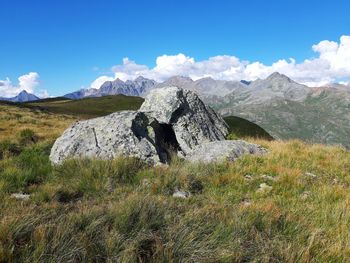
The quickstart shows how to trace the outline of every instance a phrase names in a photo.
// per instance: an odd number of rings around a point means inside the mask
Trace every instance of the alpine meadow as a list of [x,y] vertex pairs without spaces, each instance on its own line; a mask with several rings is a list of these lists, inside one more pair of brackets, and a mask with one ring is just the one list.
[[350,262],[350,69],[350,4],[345,1],[288,0],[216,1],[111,1],[67,1],[52,2],[15,0],[1,2],[0,28],[3,35],[0,48],[0,263],[65,262],[194,262]]

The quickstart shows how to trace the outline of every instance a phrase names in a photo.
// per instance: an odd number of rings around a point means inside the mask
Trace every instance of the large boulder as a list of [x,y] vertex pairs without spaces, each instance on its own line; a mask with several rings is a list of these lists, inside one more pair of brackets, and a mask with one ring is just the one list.
[[147,112],[161,123],[169,124],[174,131],[180,147],[185,154],[189,153],[195,146],[208,142],[224,140],[228,132],[228,126],[220,116],[213,110],[202,102],[200,98],[193,92],[175,87],[166,87],[168,88],[153,89],[146,98],[139,111]]
[[233,140],[231,141],[225,140],[221,141],[218,141],[206,143],[199,145],[192,150],[186,157],[187,160],[191,162],[201,162],[206,163],[226,161],[234,161],[238,158],[244,155],[251,154],[261,155],[267,153],[266,149],[265,149],[259,145],[250,143],[240,140]]
[[259,148],[244,142],[235,143],[224,141],[228,131],[227,125],[220,116],[215,113],[212,109],[204,104],[195,93],[175,87],[169,87],[154,90],[148,95],[139,111],[126,111],[118,112],[102,117],[78,122],[64,132],[62,136],[55,141],[50,156],[51,163],[58,164],[69,158],[84,158],[113,159],[119,156],[133,156],[153,165],[161,163],[168,163],[172,155],[176,154],[192,161],[205,161],[220,160],[225,156],[232,160],[244,153],[260,153]]
[[78,122],[64,132],[62,136],[57,139],[51,150],[50,159],[54,164],[61,164],[65,159],[75,157],[85,158],[112,159],[121,156],[131,156],[136,157],[150,164],[166,163],[170,157],[170,150],[178,150],[178,145],[176,141],[175,136],[170,127],[164,124],[160,124],[157,120],[145,113],[133,111],[124,111],[111,114],[107,116]]

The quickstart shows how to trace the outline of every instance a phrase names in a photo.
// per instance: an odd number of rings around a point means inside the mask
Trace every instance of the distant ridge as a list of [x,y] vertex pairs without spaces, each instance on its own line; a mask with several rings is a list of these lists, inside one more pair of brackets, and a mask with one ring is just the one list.
[[80,99],[88,97],[99,97],[111,95],[116,95],[120,94],[130,96],[142,96],[145,94],[157,84],[157,82],[153,80],[145,78],[141,76],[132,81],[128,80],[125,82],[117,78],[116,80],[112,81],[105,81],[99,89],[84,89],[64,95],[64,97],[72,99]]
[[269,134],[275,138],[286,139],[296,138],[315,143],[336,144],[341,144],[350,149],[348,137],[350,133],[350,89],[348,85],[336,84],[330,84],[325,87],[311,87],[298,83],[285,75],[276,72],[264,79],[234,81],[216,80],[208,77],[196,80],[182,76],[174,76],[161,83],[143,77],[139,77],[133,81],[123,81],[119,79],[106,82],[98,89],[83,90],[64,96],[73,99],[91,97],[100,97],[108,95],[120,94],[144,97],[151,89],[158,89],[168,86],[175,86],[196,92],[205,102],[224,116],[237,116],[259,125]]
[[22,90],[17,96],[9,98],[0,97],[0,100],[14,102],[26,102],[39,100],[40,98],[36,96],[33,94],[26,92],[28,91]]

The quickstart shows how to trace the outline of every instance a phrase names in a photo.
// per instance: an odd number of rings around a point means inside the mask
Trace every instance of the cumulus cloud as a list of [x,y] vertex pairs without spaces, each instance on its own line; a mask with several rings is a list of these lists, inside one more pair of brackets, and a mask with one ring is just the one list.
[[18,78],[18,84],[14,85],[8,77],[4,80],[0,80],[0,97],[11,97],[16,96],[20,91],[24,90],[30,93],[33,93],[41,97],[47,97],[48,95],[47,91],[43,90],[38,90],[37,92],[37,88],[39,84],[39,74],[36,72],[30,72],[30,73],[23,75]]
[[94,89],[99,89],[104,82],[109,81],[113,81],[115,78],[107,76],[102,76],[98,78],[91,83],[90,87]]
[[229,55],[221,55],[208,58],[207,60],[197,61],[193,58],[181,53],[174,55],[163,55],[156,58],[156,65],[152,68],[145,65],[138,64],[134,61],[127,58],[123,58],[123,63],[112,67],[112,73],[115,76],[103,76],[94,81],[91,86],[98,87],[102,82],[102,80],[109,80],[119,78],[122,80],[132,80],[140,76],[153,79],[159,81],[163,81],[170,77],[175,75],[188,76],[195,80],[204,77],[211,77],[215,79],[228,80],[254,80],[258,78],[264,78],[276,71],[286,75],[299,82],[312,86],[320,86],[331,82],[335,82],[341,79],[347,82],[350,78],[350,36],[345,35],[340,38],[339,42],[324,40],[312,46],[312,50],[317,54],[315,58],[306,59],[299,63],[293,58],[281,59],[275,62],[270,65],[266,65],[258,61],[251,62],[242,60],[235,56]]

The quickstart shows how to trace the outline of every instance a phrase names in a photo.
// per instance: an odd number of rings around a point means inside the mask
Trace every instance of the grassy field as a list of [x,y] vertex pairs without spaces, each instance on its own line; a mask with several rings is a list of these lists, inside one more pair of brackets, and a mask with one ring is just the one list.
[[[2,115],[6,115],[6,108],[9,106],[17,106],[20,113],[13,113],[23,115],[22,112],[47,113],[47,114],[51,113],[55,114],[64,115],[64,118],[73,119],[85,119],[107,115],[114,112],[122,110],[137,110],[143,102],[144,98],[120,95],[115,96],[109,96],[94,98],[87,98],[79,100],[71,100],[63,97],[43,99],[35,102],[23,103],[12,103],[0,102],[0,108],[5,110]],[[224,118],[230,128],[231,137],[232,139],[246,136],[270,140],[274,138],[266,132],[266,131],[257,125],[242,118],[232,116]],[[34,123],[36,119],[35,115],[32,119]],[[42,122],[37,126],[41,127]],[[17,123],[16,119],[13,123]],[[44,119],[39,117],[38,119]]]
[[60,136],[63,131],[71,124],[78,119],[78,116],[69,115],[63,114],[56,114],[35,109],[26,107],[19,107],[12,104],[0,103],[0,141],[9,140],[15,140],[21,130],[28,129],[32,130],[40,137],[47,140],[53,140]]
[[106,115],[117,111],[126,110],[137,110],[141,105],[144,99],[137,97],[128,96],[120,95],[113,96],[107,96],[96,98],[86,98],[79,100],[71,100],[63,98],[59,100],[43,100],[36,102],[26,103],[25,105],[29,107],[39,107],[39,109],[54,113],[65,114],[70,114],[77,115],[84,118],[88,118]]
[[[58,167],[51,167],[48,157],[54,138],[79,117],[1,105],[1,130],[0,151],[0,262],[350,262],[350,153],[341,147],[305,144],[299,141],[272,141],[246,137],[248,141],[261,144],[270,151],[266,156],[246,156],[233,163],[225,163],[207,165],[190,164],[176,158],[170,166],[148,167],[133,158],[123,158],[112,161],[84,160],[71,160]],[[188,199],[176,198],[172,196],[176,188],[192,193]],[[14,193],[30,194],[27,199],[15,199]]]

